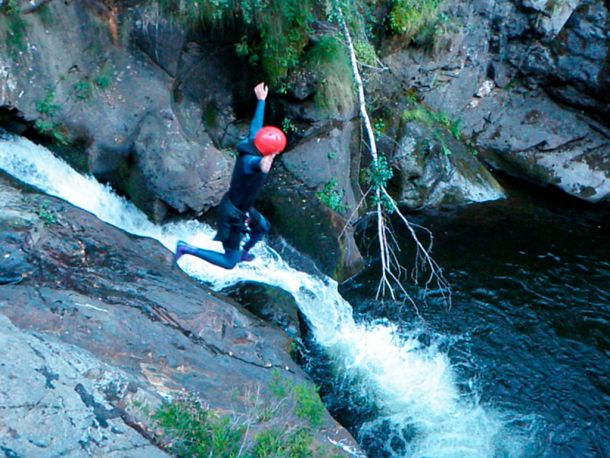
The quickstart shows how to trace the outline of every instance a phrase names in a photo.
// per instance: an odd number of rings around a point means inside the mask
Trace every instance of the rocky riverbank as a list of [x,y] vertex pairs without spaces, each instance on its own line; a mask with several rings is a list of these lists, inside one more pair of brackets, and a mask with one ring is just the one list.
[[[132,236],[59,199],[26,190],[4,176],[0,180],[0,237],[2,249],[1,278],[12,283],[0,286],[0,340],[4,354],[0,374],[0,444],[7,457],[72,455],[150,457],[168,455],[151,416],[164,400],[192,394],[198,396],[222,417],[249,419],[252,431],[244,440],[246,451],[263,430],[294,430],[306,425],[288,388],[281,397],[276,396],[278,380],[286,387],[312,387],[303,371],[290,357],[291,341],[277,326],[267,323],[228,298],[215,294],[172,265],[172,254],[155,240]],[[327,437],[358,448],[349,434],[324,411],[311,434],[311,448],[319,453],[341,453]]]

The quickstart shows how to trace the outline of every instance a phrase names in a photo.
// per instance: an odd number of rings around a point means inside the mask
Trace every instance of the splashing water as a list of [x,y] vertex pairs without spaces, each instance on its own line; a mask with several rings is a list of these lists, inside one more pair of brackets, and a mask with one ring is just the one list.
[[[243,281],[257,281],[280,287],[293,295],[300,309],[309,322],[316,340],[334,360],[338,370],[348,378],[352,390],[363,391],[382,408],[377,421],[386,421],[398,429],[407,425],[415,431],[405,456],[422,457],[512,457],[522,455],[526,438],[521,438],[509,425],[514,416],[484,407],[474,398],[460,393],[456,381],[456,376],[448,357],[435,345],[423,346],[414,335],[399,334],[396,328],[387,322],[359,324],[354,321],[351,306],[339,295],[336,282],[328,278],[317,278],[291,268],[269,247],[261,242],[255,249],[256,258],[253,262],[239,265],[233,270],[224,270],[187,255],[179,262],[187,273],[219,290]],[[151,223],[144,214],[133,205],[93,178],[81,175],[46,149],[23,138],[4,135],[0,137],[0,168],[16,178],[92,213],[102,220],[133,234],[157,239],[172,252],[179,239],[203,248],[221,250],[221,243],[211,241],[214,233],[211,227],[195,221],[158,225]]]

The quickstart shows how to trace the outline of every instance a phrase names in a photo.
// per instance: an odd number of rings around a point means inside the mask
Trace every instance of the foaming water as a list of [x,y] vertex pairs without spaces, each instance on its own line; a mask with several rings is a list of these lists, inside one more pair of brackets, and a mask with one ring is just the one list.
[[[261,242],[255,249],[255,262],[241,264],[232,270],[224,270],[192,257],[181,258],[181,268],[218,291],[242,281],[257,281],[280,287],[293,295],[300,309],[309,322],[316,340],[328,353],[349,383],[350,389],[362,391],[381,408],[376,422],[387,421],[396,428],[410,427],[414,434],[403,456],[426,457],[472,457],[521,456],[524,444],[509,426],[509,415],[481,405],[476,396],[461,394],[448,356],[435,345],[423,345],[415,338],[416,333],[400,332],[388,321],[379,321],[362,324],[354,322],[352,308],[338,293],[336,282],[328,278],[318,278],[293,269],[271,248]],[[152,223],[133,205],[90,177],[83,177],[46,149],[23,138],[6,136],[0,138],[0,168],[20,180],[36,187],[51,195],[59,197],[132,234],[155,238],[172,251],[179,239],[204,248],[221,250],[221,243],[211,241],[214,233],[212,228],[196,221],[158,225]]]

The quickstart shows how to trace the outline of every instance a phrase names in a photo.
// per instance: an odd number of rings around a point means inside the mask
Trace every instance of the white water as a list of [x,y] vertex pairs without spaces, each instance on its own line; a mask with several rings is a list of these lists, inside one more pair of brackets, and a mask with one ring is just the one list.
[[[291,293],[310,323],[316,339],[334,360],[340,373],[346,374],[354,390],[364,390],[365,396],[381,407],[380,420],[387,420],[399,429],[407,425],[415,429],[415,439],[410,443],[406,456],[438,458],[449,457],[472,457],[521,456],[522,447],[507,424],[507,416],[482,406],[471,396],[461,395],[457,387],[456,376],[447,356],[434,345],[423,347],[413,335],[400,335],[391,324],[384,322],[358,324],[354,321],[351,307],[338,293],[336,283],[330,279],[322,280],[290,268],[270,247],[260,244],[255,250],[255,262],[240,265],[229,271],[215,267],[196,258],[186,256],[179,262],[186,272],[219,290],[244,280],[257,281],[277,286]],[[91,178],[79,174],[44,148],[23,138],[0,136],[0,169],[21,180],[93,213],[103,220],[133,234],[155,238],[172,251],[179,238],[200,247],[221,250],[221,244],[211,241],[214,231],[208,226],[194,221],[160,226],[152,223],[134,206]]]

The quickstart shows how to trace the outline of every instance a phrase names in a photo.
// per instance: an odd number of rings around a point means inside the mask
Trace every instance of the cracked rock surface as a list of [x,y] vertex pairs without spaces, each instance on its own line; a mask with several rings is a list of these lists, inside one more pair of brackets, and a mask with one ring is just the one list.
[[[284,380],[302,384],[308,378],[289,356],[290,340],[277,328],[250,314],[237,303],[219,297],[171,265],[172,254],[155,240],[132,236],[63,201],[27,190],[23,191],[10,179],[0,174],[0,277],[21,275],[22,282],[0,286],[0,340],[3,356],[0,366],[0,450],[10,457],[52,456],[167,457],[150,435],[150,417],[137,412],[135,401],[155,408],[163,399],[187,392],[199,395],[211,408],[239,416],[252,408],[246,392],[258,391],[262,402],[270,398],[269,385],[278,369]],[[328,415],[316,440],[321,441],[327,436],[354,444],[353,438]],[[276,415],[290,423],[295,412],[280,407]]]

